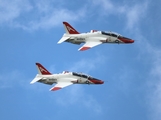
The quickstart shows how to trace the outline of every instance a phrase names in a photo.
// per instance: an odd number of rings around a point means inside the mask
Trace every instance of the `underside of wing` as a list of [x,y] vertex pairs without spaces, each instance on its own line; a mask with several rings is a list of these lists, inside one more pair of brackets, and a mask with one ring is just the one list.
[[97,41],[99,42],[94,42],[90,41],[88,42],[87,42],[78,50],[81,51],[87,50],[98,45],[102,44],[102,42]]
[[58,82],[55,86],[50,89],[50,91],[55,91],[63,88],[73,84],[72,82]]

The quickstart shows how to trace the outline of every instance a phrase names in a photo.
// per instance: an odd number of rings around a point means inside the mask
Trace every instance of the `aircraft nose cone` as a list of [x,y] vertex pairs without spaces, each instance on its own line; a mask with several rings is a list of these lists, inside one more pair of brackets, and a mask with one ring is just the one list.
[[100,80],[100,84],[104,84],[104,81]]
[[129,39],[124,43],[134,43],[134,40],[130,39]]
[[130,40],[131,43],[134,43],[134,40]]
[[123,37],[118,37],[118,39],[122,41],[124,43],[134,43],[134,40],[129,38]]
[[100,80],[99,81],[98,80],[96,84],[104,84],[104,81]]
[[90,79],[91,82],[95,84],[103,84],[104,82],[104,81],[96,79]]

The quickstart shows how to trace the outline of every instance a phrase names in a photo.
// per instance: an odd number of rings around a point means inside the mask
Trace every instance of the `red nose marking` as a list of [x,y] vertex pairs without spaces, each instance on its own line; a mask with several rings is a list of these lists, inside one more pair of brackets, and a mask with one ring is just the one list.
[[103,84],[105,82],[101,80],[99,80],[91,79],[90,81],[95,84]]

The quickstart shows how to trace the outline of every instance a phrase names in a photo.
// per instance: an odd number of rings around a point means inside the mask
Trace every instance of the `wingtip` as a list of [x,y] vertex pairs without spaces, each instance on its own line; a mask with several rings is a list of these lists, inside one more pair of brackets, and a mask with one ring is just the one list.
[[90,47],[83,47],[78,50],[80,51],[84,51],[90,49]]
[[61,87],[53,87],[55,88],[51,88],[50,91],[55,91],[61,89]]

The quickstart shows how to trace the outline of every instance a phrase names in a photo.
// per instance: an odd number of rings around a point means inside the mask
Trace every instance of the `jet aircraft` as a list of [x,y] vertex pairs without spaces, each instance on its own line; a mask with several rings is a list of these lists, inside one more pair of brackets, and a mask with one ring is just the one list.
[[58,90],[67,86],[74,84],[103,84],[104,82],[104,81],[97,79],[86,74],[73,72],[65,71],[61,72],[63,73],[57,74],[52,74],[39,63],[36,63],[36,65],[38,69],[38,73],[34,79],[29,83],[32,84],[36,82],[45,83],[43,84],[53,85],[51,84],[56,83],[56,85],[49,90],[53,91]]
[[66,33],[64,33],[63,37],[58,41],[58,45],[59,44],[63,42],[67,42],[79,45],[82,43],[86,43],[80,48],[79,47],[79,51],[83,51],[91,48],[95,46],[99,45],[103,43],[116,43],[118,44],[122,43],[126,44],[128,43],[132,43],[135,41],[131,39],[123,36],[117,33],[109,31],[110,32],[104,31],[91,30],[90,32],[84,33],[80,33],[75,29],[68,23],[67,22],[63,22],[65,29]]

